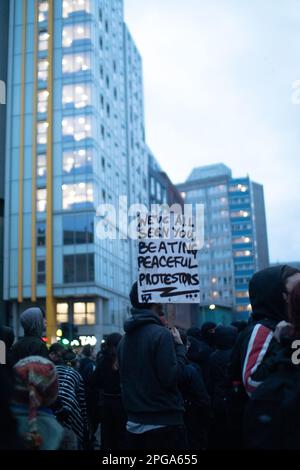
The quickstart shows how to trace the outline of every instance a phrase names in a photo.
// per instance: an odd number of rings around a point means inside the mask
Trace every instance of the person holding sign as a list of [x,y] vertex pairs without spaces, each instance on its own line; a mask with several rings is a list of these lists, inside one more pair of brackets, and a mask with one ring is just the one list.
[[120,370],[123,403],[128,417],[127,426],[127,448],[132,449],[187,449],[187,438],[183,420],[184,406],[182,398],[178,388],[178,382],[185,364],[186,349],[176,328],[168,329],[161,323],[161,304],[144,304],[139,302],[137,283],[133,283],[130,295],[132,307],[132,316],[124,325],[125,334],[120,343],[118,350],[118,359]]

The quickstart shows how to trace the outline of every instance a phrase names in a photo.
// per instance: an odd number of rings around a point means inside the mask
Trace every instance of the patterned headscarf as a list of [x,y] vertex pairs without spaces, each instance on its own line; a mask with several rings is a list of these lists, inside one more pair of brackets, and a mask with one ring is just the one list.
[[29,414],[28,418],[29,430],[29,434],[25,437],[31,447],[36,448],[40,446],[41,442],[41,437],[38,433],[37,424],[37,418],[38,408],[50,406],[56,401],[58,390],[58,383],[55,365],[49,360],[39,356],[30,356],[19,361],[14,367],[16,377],[14,398],[17,403],[29,405]]

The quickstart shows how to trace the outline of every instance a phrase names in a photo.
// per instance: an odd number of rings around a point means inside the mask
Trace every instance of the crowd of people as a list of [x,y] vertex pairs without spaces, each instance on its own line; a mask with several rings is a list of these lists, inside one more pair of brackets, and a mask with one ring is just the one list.
[[105,337],[98,352],[88,345],[77,351],[58,342],[48,347],[42,339],[44,324],[43,310],[38,307],[30,308],[23,312],[20,319],[25,335],[15,342],[13,330],[6,326],[0,327],[0,339],[6,343],[6,365],[0,367],[0,413],[2,424],[0,428],[0,449],[70,450],[103,449],[182,450],[245,449],[300,449],[300,365],[293,358],[300,336],[300,271],[285,265],[268,268],[255,274],[250,282],[249,293],[253,312],[248,321],[237,321],[225,326],[210,322],[185,330],[169,326],[161,304],[140,304],[136,282],[130,291],[131,315],[124,324],[124,335],[116,332]]

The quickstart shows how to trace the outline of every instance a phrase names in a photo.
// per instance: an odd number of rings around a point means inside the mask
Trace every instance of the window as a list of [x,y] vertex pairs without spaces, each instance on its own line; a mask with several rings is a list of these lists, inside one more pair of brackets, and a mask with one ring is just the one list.
[[62,184],[63,196],[63,209],[66,210],[82,208],[92,207],[93,199],[93,186],[92,182],[85,183],[85,182],[70,184]]
[[62,124],[63,136],[69,136],[73,137],[75,141],[79,141],[87,138],[92,136],[92,132],[91,117],[87,116],[82,116],[78,117],[67,117],[63,119]]
[[45,284],[46,282],[46,263],[45,259],[38,259],[37,262],[37,284]]
[[37,157],[37,175],[40,177],[45,177],[46,175],[46,154],[38,154]]
[[92,172],[92,165],[93,161],[92,156],[92,149],[82,149],[71,151],[67,151],[63,152],[63,169],[64,173],[69,174],[89,173]]
[[41,145],[43,145],[47,144],[47,138],[48,126],[48,122],[42,121],[44,122],[38,122],[37,127],[37,143]]
[[38,80],[45,81],[47,81],[48,77],[48,71],[49,63],[47,60],[43,59],[38,61]]
[[248,191],[249,191],[249,186],[244,184],[237,184],[229,187],[229,192],[240,192],[244,193]]
[[47,113],[48,105],[48,100],[49,94],[48,90],[43,90],[38,92],[38,113]]
[[40,1],[39,6],[39,10],[38,21],[41,22],[46,21],[48,18],[48,8],[49,10],[48,2],[46,1]]
[[37,246],[45,246],[46,244],[46,226],[45,222],[39,222],[38,221],[36,230],[37,240]]
[[39,51],[46,51],[48,50],[48,46],[49,34],[47,31],[41,31],[39,32],[38,45]]
[[89,254],[65,255],[63,259],[64,271],[64,283],[77,283],[90,282],[94,281],[94,254],[87,253]]
[[69,305],[66,303],[57,303],[56,308],[56,313],[57,323],[68,323],[69,319]]
[[64,0],[63,3],[63,18],[66,18],[73,13],[80,12],[90,13],[90,0]]
[[63,243],[66,245],[93,243],[94,241],[94,218],[93,214],[78,214],[72,215],[64,216],[63,221]]
[[84,53],[80,53],[76,54],[65,54],[62,60],[62,67],[63,73],[73,73],[90,70],[91,68],[91,59],[90,54]]
[[78,109],[83,108],[91,104],[91,86],[87,84],[78,84],[74,85],[67,85],[63,86],[62,97],[62,104],[66,107],[71,105]]
[[37,189],[37,211],[40,212],[44,212],[46,211],[47,193],[46,188],[40,188],[42,189]]
[[251,243],[252,239],[249,237],[241,236],[243,237],[233,238],[233,244],[246,244]]
[[250,216],[250,213],[247,211],[239,210],[241,211],[234,211],[230,213],[232,214],[230,214],[232,218],[242,218],[242,217],[246,218]]
[[234,257],[246,257],[251,256],[251,251],[249,250],[246,250],[242,251],[237,251],[233,252]]
[[75,325],[95,325],[96,321],[96,313],[95,302],[77,302],[75,303],[74,304],[74,316],[73,320]]
[[91,29],[89,24],[77,24],[76,26],[70,25],[64,26],[62,34],[63,37],[62,40],[63,47],[68,48],[66,47],[71,47],[74,41],[80,41],[87,40],[91,39]]

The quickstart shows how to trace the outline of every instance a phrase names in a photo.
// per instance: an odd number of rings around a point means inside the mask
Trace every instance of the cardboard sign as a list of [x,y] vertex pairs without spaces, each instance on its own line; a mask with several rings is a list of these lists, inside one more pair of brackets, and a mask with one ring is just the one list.
[[189,250],[190,240],[176,239],[144,239],[138,241],[138,283],[139,301],[143,303],[200,303],[199,277],[197,256],[198,250]]

